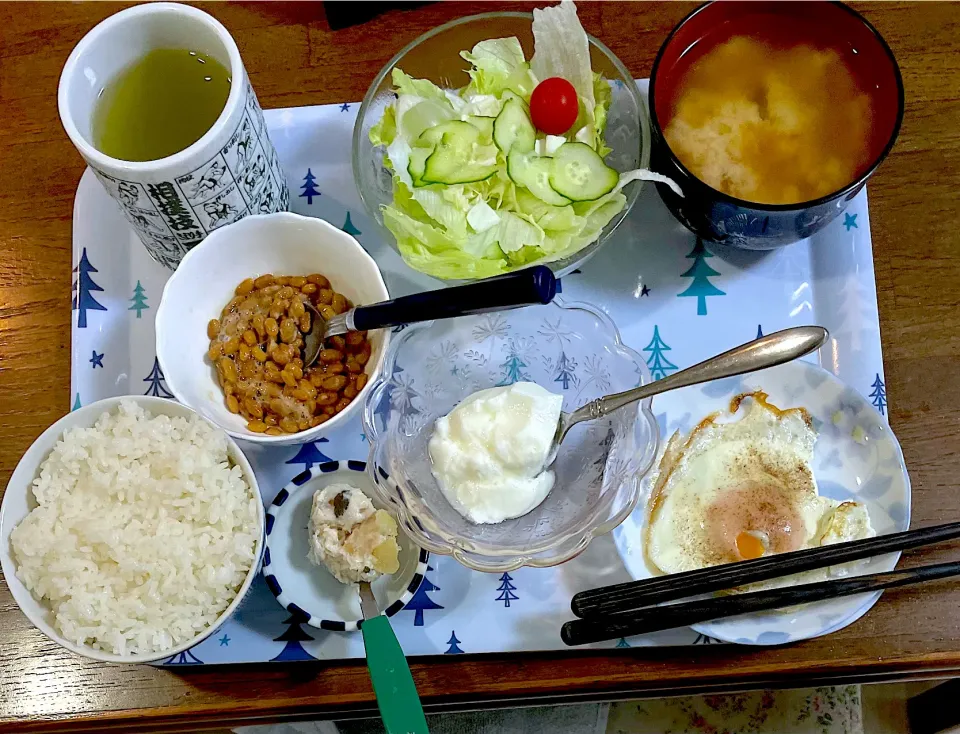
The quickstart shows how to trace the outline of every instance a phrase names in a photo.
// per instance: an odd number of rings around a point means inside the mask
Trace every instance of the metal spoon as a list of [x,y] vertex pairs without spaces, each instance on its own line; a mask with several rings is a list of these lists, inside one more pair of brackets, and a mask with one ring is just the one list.
[[681,371],[669,375],[649,384],[619,393],[601,397],[584,405],[570,413],[561,413],[556,432],[544,466],[548,467],[555,461],[561,442],[572,427],[578,423],[603,417],[618,409],[649,397],[680,388],[760,370],[788,362],[812,352],[824,344],[829,335],[827,330],[818,326],[802,326],[779,331],[747,343]]
[[550,303],[556,294],[556,278],[547,266],[541,265],[469,284],[420,293],[370,305],[355,307],[326,321],[309,301],[303,302],[312,314],[310,331],[304,334],[303,359],[304,367],[312,366],[327,338],[356,330],[362,331],[424,321],[505,310],[529,305]]

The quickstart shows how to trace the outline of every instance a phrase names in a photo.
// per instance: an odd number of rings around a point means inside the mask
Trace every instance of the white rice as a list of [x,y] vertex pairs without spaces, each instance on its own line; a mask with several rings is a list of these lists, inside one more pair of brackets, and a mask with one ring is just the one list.
[[226,435],[199,418],[151,416],[133,401],[123,401],[115,412],[102,414],[94,427],[69,429],[42,464],[32,489],[39,505],[11,532],[12,551],[18,564],[17,576],[37,599],[51,607],[55,628],[68,640],[117,654],[161,652],[186,642],[211,625],[233,600],[253,562],[258,530],[256,498],[238,468],[229,463]]

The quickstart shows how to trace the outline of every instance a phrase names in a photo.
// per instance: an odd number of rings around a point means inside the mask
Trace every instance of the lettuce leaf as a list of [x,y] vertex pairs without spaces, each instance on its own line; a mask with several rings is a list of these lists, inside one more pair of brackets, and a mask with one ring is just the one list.
[[474,231],[478,233],[485,232],[498,225],[501,217],[486,202],[481,199],[478,203],[470,208],[467,213],[466,218],[467,222]]
[[[627,204],[622,188],[637,180],[669,180],[645,170],[623,173],[613,191],[594,201],[573,203],[565,206],[550,206],[498,174],[482,182],[450,186],[435,185],[411,190],[396,177],[394,205],[383,208],[384,223],[396,238],[402,256],[410,266],[435,277],[447,279],[474,279],[499,274],[536,262],[551,262],[569,257],[596,240],[604,228]],[[470,224],[467,215],[480,202],[493,209],[499,218],[498,223],[478,233]]]
[[581,111],[592,117],[595,102],[588,37],[577,16],[576,4],[571,0],[562,0],[560,5],[534,10],[532,27],[535,51],[530,67],[537,79],[542,80],[552,77],[562,77],[573,85],[581,101]]
[[526,66],[526,60],[519,40],[515,37],[509,37],[482,41],[476,44],[471,51],[463,51],[459,55],[474,66],[470,73],[472,78],[482,77],[491,79],[495,78],[506,79],[520,66]]
[[559,207],[550,205],[545,203],[525,189],[520,189],[517,193],[517,205],[520,212],[530,217],[533,222],[550,235],[567,230],[580,230],[584,225],[584,220],[579,217],[571,205]]
[[464,95],[466,104],[460,112],[462,119],[471,115],[482,117],[495,118],[500,112],[502,105],[501,101],[493,94],[478,94]]
[[605,135],[607,126],[607,116],[612,100],[612,90],[609,82],[598,73],[594,77],[593,87],[596,101],[593,112],[594,139],[593,146],[600,156],[604,158],[613,150],[606,145]]
[[399,178],[400,182],[411,188],[413,185],[411,176],[408,169],[411,150],[410,146],[403,137],[397,136],[393,141],[386,149],[387,157],[393,170],[395,178]]
[[375,146],[387,146],[392,143],[396,135],[396,111],[394,106],[390,105],[384,111],[383,115],[380,119],[370,130],[368,134],[370,142]]
[[414,269],[440,279],[453,279],[462,280],[486,278],[505,273],[512,268],[506,258],[496,259],[478,258],[469,253],[455,250],[442,253],[436,253],[409,245],[402,241],[398,241],[401,254],[406,262]]
[[505,210],[500,212],[500,219],[498,237],[498,242],[502,251],[508,254],[527,246],[539,247],[543,244],[545,237],[544,231],[537,225],[520,216],[509,211]]
[[524,56],[519,40],[515,37],[485,40],[475,45],[471,51],[463,51],[460,55],[474,67],[468,71],[472,81],[462,96],[469,100],[471,96],[495,95],[498,99],[505,91],[512,91],[528,102],[536,83]]
[[415,95],[400,95],[396,103],[396,114],[398,131],[411,147],[423,131],[456,118],[456,114],[448,101],[431,98],[425,98]]
[[392,73],[392,80],[397,96],[410,95],[426,99],[432,99],[438,102],[450,103],[445,91],[428,80],[424,79],[414,79],[398,68],[393,68]]
[[512,268],[519,268],[543,260],[545,253],[540,247],[525,246],[520,249],[507,254],[507,261]]
[[[490,243],[472,251],[465,250],[437,227],[408,215],[393,206],[385,206],[383,210],[384,224],[396,237],[401,255],[410,266],[429,275],[444,279],[465,279],[484,278],[505,272],[508,264],[501,252]],[[492,248],[501,256],[492,258],[479,256],[484,253]]]
[[467,213],[470,207],[463,207],[451,202],[448,197],[444,197],[435,187],[414,189],[412,193],[413,198],[419,203],[429,218],[442,228],[448,236],[457,242],[461,242],[467,238]]
[[493,260],[499,260],[503,257],[503,253],[498,244],[498,235],[499,231],[498,227],[494,226],[486,230],[469,235],[462,246],[463,251],[478,258],[487,258]]

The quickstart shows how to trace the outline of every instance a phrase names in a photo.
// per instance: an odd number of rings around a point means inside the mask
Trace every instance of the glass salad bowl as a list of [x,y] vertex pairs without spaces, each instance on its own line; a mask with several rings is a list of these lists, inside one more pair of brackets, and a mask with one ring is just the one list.
[[564,303],[558,298],[551,304],[408,326],[393,338],[382,372],[364,404],[363,421],[370,448],[368,467],[380,498],[395,510],[401,527],[417,544],[432,552],[453,556],[465,566],[479,571],[502,572],[525,566],[544,567],[562,563],[582,552],[594,537],[611,531],[629,515],[640,497],[640,481],[655,457],[660,433],[648,400],[623,409],[603,419],[576,425],[565,438],[554,468],[557,480],[544,501],[527,515],[495,524],[475,524],[462,517],[446,500],[432,474],[427,445],[437,419],[449,413],[462,399],[479,390],[528,380],[564,397],[563,411],[569,411],[604,394],[625,390],[651,380],[642,356],[622,343],[617,328],[603,312],[587,303]]
[[[533,55],[532,14],[515,12],[493,12],[459,19],[440,26],[421,36],[397,53],[378,74],[365,96],[354,129],[352,155],[353,174],[362,200],[369,216],[376,221],[387,242],[400,252],[395,236],[384,226],[382,207],[394,202],[392,173],[385,165],[385,147],[371,144],[370,131],[382,118],[387,107],[396,100],[391,76],[395,68],[416,79],[426,79],[446,90],[458,90],[471,82],[467,72],[472,65],[460,56],[460,51],[469,51],[480,41],[514,36],[518,38],[528,63]],[[588,36],[592,72],[601,74],[609,85],[612,97],[607,116],[606,145],[613,150],[604,158],[607,165],[619,172],[648,167],[650,155],[650,129],[645,105],[629,72],[611,51],[597,39]],[[552,256],[517,266],[526,267],[536,262],[548,264],[559,277],[583,264],[606,243],[637,200],[643,181],[635,181],[622,188],[627,203],[604,227],[595,240],[575,252],[555,252]],[[487,273],[481,276],[451,275],[451,280],[468,281],[498,273]]]

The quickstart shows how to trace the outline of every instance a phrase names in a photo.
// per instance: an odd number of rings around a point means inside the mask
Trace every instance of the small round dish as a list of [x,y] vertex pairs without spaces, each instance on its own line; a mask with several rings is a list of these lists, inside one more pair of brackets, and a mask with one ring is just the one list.
[[[519,12],[491,12],[456,19],[424,33],[399,51],[380,71],[365,94],[354,128],[352,148],[352,168],[358,191],[368,214],[378,225],[385,242],[400,252],[394,236],[385,226],[381,207],[393,203],[393,176],[384,164],[385,149],[370,142],[369,132],[381,119],[387,106],[396,100],[391,74],[397,68],[416,79],[426,79],[446,89],[460,89],[470,82],[467,72],[471,65],[459,53],[472,49],[480,41],[514,36],[520,41],[527,61],[533,57],[532,13]],[[631,74],[611,50],[600,41],[588,35],[591,69],[611,83],[612,99],[608,115],[606,142],[612,149],[605,159],[610,166],[621,172],[648,167],[650,156],[650,127],[646,109]],[[636,202],[644,183],[638,180],[627,185],[623,190],[627,200],[623,210],[612,218],[594,241],[571,255],[550,261],[546,259],[537,262],[549,265],[559,278],[581,266],[606,244]]]
[[[355,632],[363,620],[357,585],[341,583],[324,568],[308,561],[308,529],[313,496],[316,491],[334,483],[343,483],[359,488],[379,509],[386,509],[378,499],[366,471],[366,463],[359,461],[332,461],[316,465],[298,475],[279,491],[266,512],[266,546],[262,570],[268,587],[281,605],[311,626],[331,631]],[[396,574],[381,577],[370,584],[382,616],[392,617],[407,604],[419,588],[427,568],[428,553],[415,545],[401,532],[398,536],[400,567]]]
[[49,606],[37,600],[16,575],[17,564],[12,555],[10,533],[37,505],[32,488],[40,466],[60,440],[66,430],[78,427],[92,427],[103,413],[115,410],[122,401],[132,401],[151,414],[189,418],[197,415],[193,410],[172,400],[149,396],[119,396],[100,400],[67,414],[43,432],[20,459],[6,487],[0,511],[0,565],[8,587],[21,610],[34,626],[54,642],[79,655],[103,662],[118,663],[145,663],[163,660],[187,650],[210,636],[231,616],[242,600],[259,570],[259,560],[262,552],[265,518],[257,481],[252,467],[235,442],[227,437],[228,453],[231,461],[240,468],[246,482],[257,501],[257,540],[254,552],[255,558],[233,600],[211,625],[186,642],[163,651],[130,655],[121,655],[74,643],[60,634],[53,625],[53,613]]
[[274,436],[249,431],[243,417],[229,412],[215,370],[206,355],[210,343],[205,330],[210,320],[219,317],[242,280],[264,274],[287,275],[324,274],[331,282],[333,288],[357,305],[376,303],[390,298],[377,264],[354,238],[323,220],[285,213],[247,217],[216,230],[186,255],[165,286],[156,318],[156,353],[167,384],[174,396],[234,437],[262,445],[290,445],[310,442],[346,423],[357,414],[371,383],[378,377],[390,332],[380,329],[369,334],[372,352],[366,367],[369,381],[344,410],[319,426],[293,434]]
[[[879,535],[908,530],[910,519],[911,488],[901,449],[890,427],[864,397],[819,366],[800,360],[749,375],[686,388],[655,397],[653,407],[666,437],[678,430],[685,434],[710,412],[727,410],[733,396],[761,389],[769,395],[770,402],[780,408],[805,407],[811,415],[818,434],[812,467],[821,495],[838,500],[854,500],[865,504],[873,526]],[[850,596],[769,612],[738,616],[693,626],[697,632],[723,641],[756,645],[777,645],[824,635],[847,626],[865,614],[880,597],[880,592]],[[645,482],[644,501],[614,533],[615,544],[629,573],[636,581],[655,576],[646,563],[643,541],[647,518],[650,481]],[[892,571],[901,554],[891,553],[860,562],[851,573],[860,574]]]
[[475,391],[527,380],[563,397],[563,410],[570,411],[600,396],[629,389],[651,380],[643,357],[621,342],[619,331],[606,314],[588,303],[566,303],[558,296],[551,304],[412,325],[395,337],[385,363],[384,372],[364,406],[363,420],[370,447],[369,467],[379,495],[397,515],[401,526],[421,548],[453,557],[472,570],[501,573],[524,566],[543,567],[556,565],[579,555],[595,537],[609,532],[631,513],[640,495],[640,480],[655,457],[659,433],[648,400],[601,419],[573,427],[554,466],[555,484],[543,502],[524,516],[494,524],[475,524],[462,517],[445,498],[433,475],[427,446],[435,421]]

